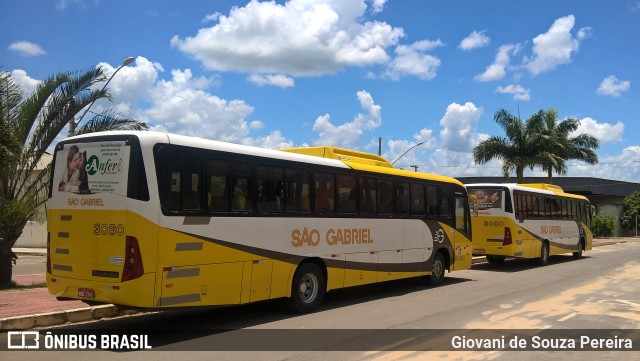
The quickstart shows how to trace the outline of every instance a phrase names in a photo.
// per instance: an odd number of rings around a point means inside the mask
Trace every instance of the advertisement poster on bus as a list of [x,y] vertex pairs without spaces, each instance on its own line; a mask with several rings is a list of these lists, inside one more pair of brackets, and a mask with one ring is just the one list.
[[62,150],[57,151],[54,171],[53,186],[53,192],[69,192],[77,194],[112,193],[123,195],[127,194],[128,165],[130,148],[125,142],[110,141],[106,142],[65,144]]
[[469,189],[468,192],[472,209],[479,210],[487,210],[495,208],[500,209],[502,206],[502,190],[498,189]]

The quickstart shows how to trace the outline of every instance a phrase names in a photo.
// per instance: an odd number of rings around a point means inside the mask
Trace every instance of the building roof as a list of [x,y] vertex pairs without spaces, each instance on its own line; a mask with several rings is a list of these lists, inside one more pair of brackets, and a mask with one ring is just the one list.
[[[587,196],[610,196],[625,197],[637,191],[640,191],[640,183],[636,183],[623,181],[588,177],[553,177],[553,184],[560,186],[565,192]],[[478,183],[514,183],[513,177],[509,181],[505,182],[504,177],[459,177],[456,178],[465,184]],[[524,183],[547,183],[547,177],[524,177]]]

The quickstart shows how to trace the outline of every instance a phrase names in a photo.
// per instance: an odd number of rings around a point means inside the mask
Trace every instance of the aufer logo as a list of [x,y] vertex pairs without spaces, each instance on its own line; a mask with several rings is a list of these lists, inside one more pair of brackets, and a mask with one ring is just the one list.
[[102,176],[106,173],[114,173],[119,170],[121,166],[119,162],[113,162],[110,157],[106,162],[101,162],[97,155],[92,155],[88,160],[86,169],[88,174],[92,176],[99,172]]

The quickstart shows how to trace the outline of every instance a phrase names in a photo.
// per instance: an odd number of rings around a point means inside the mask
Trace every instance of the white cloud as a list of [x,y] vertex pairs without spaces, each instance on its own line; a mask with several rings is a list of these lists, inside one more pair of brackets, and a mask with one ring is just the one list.
[[580,125],[576,131],[570,134],[570,136],[574,137],[580,134],[587,133],[592,135],[599,139],[600,144],[621,141],[623,136],[625,127],[623,123],[619,121],[615,124],[605,123],[600,123],[590,117],[586,117],[580,120]]
[[478,121],[484,110],[475,106],[475,104],[468,102],[463,105],[454,102],[449,105],[444,116],[439,122],[443,129],[440,132],[442,147],[447,150],[462,152],[466,152],[471,151],[473,147],[477,142],[477,137],[475,133],[475,129]]
[[215,25],[200,29],[196,35],[189,37],[174,36],[170,43],[175,47],[199,60],[209,69],[220,71],[232,71],[258,73],[275,73],[299,76],[309,76],[335,73],[348,66],[364,66],[386,63],[389,59],[386,49],[397,44],[399,39],[404,35],[402,28],[395,28],[384,22],[375,21],[359,22],[368,7],[364,0],[291,0],[283,4],[251,0],[245,7],[233,7],[228,16],[220,15]]
[[218,12],[215,12],[215,13],[205,16],[205,18],[201,21],[204,23],[214,22],[217,21],[222,14]]
[[373,9],[372,7],[372,12],[377,13],[381,12],[382,11],[387,0],[370,0],[372,3]]
[[30,78],[24,70],[16,69],[11,72],[11,76],[15,84],[19,86],[22,90],[25,96],[28,97],[42,81]]
[[[158,73],[165,71],[159,63],[153,63],[143,57],[138,57],[133,64],[121,68],[113,78],[109,84],[109,89],[115,103],[126,103],[133,107],[140,100],[151,100],[151,90],[158,79]],[[111,75],[117,68],[107,63],[100,63],[99,65],[106,69],[106,75]],[[104,84],[98,84],[101,88]]]
[[575,18],[572,14],[568,16],[556,19],[549,29],[546,33],[540,34],[533,39],[533,58],[525,60],[525,66],[534,76],[554,69],[560,65],[572,62],[572,54],[579,49],[580,41],[588,36],[590,28],[586,27],[578,30],[577,38],[574,38],[571,32],[575,24]]
[[619,155],[599,157],[599,163],[596,165],[590,165],[578,162],[570,164],[568,176],[578,176],[595,177],[607,179],[635,182],[640,178],[640,167],[637,166],[640,164],[640,146],[633,146],[625,147]]
[[259,86],[263,86],[268,85],[284,88],[294,87],[295,83],[294,79],[285,75],[280,74],[266,75],[253,74],[247,78],[247,80]]
[[261,129],[264,127],[264,126],[263,122],[257,120],[253,120],[249,125],[250,129],[254,130]]
[[462,50],[467,51],[486,46],[490,43],[490,38],[484,34],[486,30],[479,31],[474,31],[468,36],[462,40],[458,47]]
[[347,148],[358,148],[358,143],[364,132],[373,130],[377,128],[382,124],[381,111],[381,107],[375,104],[372,95],[365,91],[358,91],[357,96],[362,108],[367,112],[365,113],[359,113],[353,121],[337,125],[332,124],[330,115],[326,114],[317,118],[312,128],[314,132],[318,133],[318,138],[312,142],[316,145],[332,145]]
[[598,94],[616,97],[620,96],[624,92],[628,91],[631,85],[630,81],[622,81],[611,75],[602,80],[597,90]]
[[506,44],[499,47],[493,64],[489,65],[486,69],[484,73],[475,76],[474,79],[481,82],[495,81],[504,78],[506,74],[506,69],[509,65],[510,61],[510,56],[518,53],[520,49],[519,45],[510,44]]
[[143,112],[155,123],[160,123],[170,132],[238,143],[242,142],[249,134],[250,128],[245,120],[253,111],[253,107],[239,99],[231,100],[222,99],[206,91],[207,81],[202,78],[194,78],[190,70],[171,70],[172,80],[158,80],[150,92],[151,102],[151,107]]
[[276,130],[264,137],[254,138],[247,138],[243,143],[247,145],[271,149],[290,148],[295,146],[292,141],[285,138],[281,133],[281,132]]
[[530,101],[530,93],[529,95],[530,90],[523,87],[519,85],[513,84],[505,86],[498,86],[496,92],[503,94],[512,94],[515,100]]
[[425,52],[444,45],[439,39],[435,41],[424,40],[416,42],[410,45],[398,45],[395,50],[396,56],[389,65],[387,70],[384,75],[390,79],[397,80],[404,75],[415,76],[424,80],[430,80],[434,78],[441,62],[437,57],[423,53]]
[[39,45],[28,41],[19,41],[11,44],[8,48],[10,50],[17,51],[20,55],[25,56],[38,56],[45,55],[46,51]]

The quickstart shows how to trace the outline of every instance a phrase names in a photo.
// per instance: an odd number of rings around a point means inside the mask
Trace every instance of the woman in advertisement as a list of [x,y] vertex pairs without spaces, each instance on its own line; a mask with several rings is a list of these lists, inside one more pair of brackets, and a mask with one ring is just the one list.
[[59,191],[63,191],[68,192],[73,191],[77,191],[80,184],[79,178],[80,174],[78,161],[80,156],[79,148],[74,145],[69,148],[67,155],[67,166],[64,170],[61,180],[59,184]]

